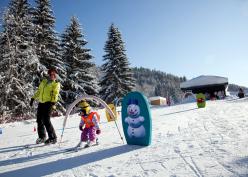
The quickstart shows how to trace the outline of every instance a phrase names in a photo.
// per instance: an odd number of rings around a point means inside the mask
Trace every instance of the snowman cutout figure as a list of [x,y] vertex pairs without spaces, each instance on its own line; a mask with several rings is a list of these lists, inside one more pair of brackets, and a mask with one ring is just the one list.
[[130,99],[128,102],[127,112],[128,116],[128,117],[125,118],[125,122],[128,124],[127,133],[130,138],[141,138],[145,137],[145,129],[143,125],[144,119],[144,117],[142,116],[140,116],[140,108],[138,104],[138,100],[134,99]]

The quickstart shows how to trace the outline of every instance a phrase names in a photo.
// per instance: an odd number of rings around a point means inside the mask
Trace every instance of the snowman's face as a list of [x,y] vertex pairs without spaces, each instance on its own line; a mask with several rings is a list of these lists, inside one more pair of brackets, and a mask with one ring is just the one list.
[[130,104],[127,109],[127,112],[130,117],[136,117],[140,115],[140,110],[139,106],[134,104]]

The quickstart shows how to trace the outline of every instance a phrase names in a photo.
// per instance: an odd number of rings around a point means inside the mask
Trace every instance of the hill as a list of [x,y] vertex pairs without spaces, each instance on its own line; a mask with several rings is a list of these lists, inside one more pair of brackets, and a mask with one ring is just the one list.
[[146,68],[141,67],[139,68],[135,67],[134,69],[133,67],[134,76],[136,80],[136,90],[139,91],[143,92],[146,96],[150,97],[151,96],[160,96],[168,98],[170,95],[174,101],[175,102],[179,102],[181,98],[182,92],[180,89],[180,83],[186,81],[186,77],[179,77],[174,75],[159,71],[155,70],[151,70]]
[[[179,102],[181,98],[182,92],[180,89],[180,83],[184,81],[186,81],[186,77],[180,77],[160,71],[148,69],[149,68],[137,67],[133,67],[132,70],[134,74],[134,78],[136,79],[136,84],[134,90],[142,92],[145,96],[149,97],[154,96],[160,96],[168,98],[168,96],[171,96],[174,102]],[[98,66],[95,72],[97,74],[97,78],[101,78],[103,74],[100,69]]]
[[248,88],[243,86],[241,86],[234,84],[229,84],[228,87],[228,91],[231,92],[238,92],[239,90],[239,88],[241,88],[246,92],[248,92]]
[[[135,90],[139,91],[143,93],[148,97],[153,96],[162,96],[168,98],[168,96],[172,96],[174,102],[179,102],[181,98],[182,94],[182,92],[180,88],[180,83],[185,81],[187,80],[185,76],[181,77],[176,76],[172,74],[169,74],[164,72],[141,67],[139,68],[135,67],[134,69],[133,67],[134,76],[136,80],[136,85]],[[228,91],[233,94],[237,93],[239,89],[240,88],[244,88],[243,89],[247,94],[248,92],[248,88],[246,87],[230,83],[228,86]]]

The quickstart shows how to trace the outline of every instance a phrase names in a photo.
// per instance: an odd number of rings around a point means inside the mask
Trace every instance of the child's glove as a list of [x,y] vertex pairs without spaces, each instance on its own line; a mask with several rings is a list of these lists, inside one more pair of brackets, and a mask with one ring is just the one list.
[[99,128],[97,131],[96,129],[96,133],[98,136],[101,132],[101,130]]
[[83,127],[79,125],[79,130],[83,131]]

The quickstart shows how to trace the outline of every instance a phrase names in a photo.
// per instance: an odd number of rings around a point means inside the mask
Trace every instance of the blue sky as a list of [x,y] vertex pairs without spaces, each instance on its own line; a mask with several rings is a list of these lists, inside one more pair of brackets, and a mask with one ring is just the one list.
[[[91,49],[94,60],[97,65],[101,65],[104,52],[103,48],[107,39],[107,34],[109,26],[113,23],[118,27],[122,34],[123,39],[126,45],[127,54],[131,66],[139,66],[162,71],[180,76],[185,76],[189,79],[202,75],[215,75],[228,77],[230,83],[248,86],[248,0],[52,0],[52,9],[56,18],[56,31],[61,33],[69,23],[72,16],[77,16],[82,26],[85,37],[88,42],[87,47]],[[9,0],[0,0],[1,11]],[[32,4],[34,2],[28,1]]]

